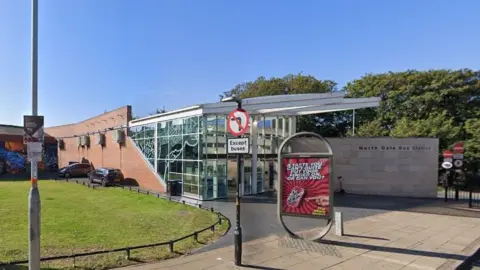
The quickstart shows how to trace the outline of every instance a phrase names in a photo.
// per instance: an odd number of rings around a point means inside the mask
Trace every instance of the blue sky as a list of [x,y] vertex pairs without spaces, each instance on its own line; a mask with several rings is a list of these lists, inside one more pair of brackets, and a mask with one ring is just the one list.
[[[218,95],[241,82],[253,80],[259,76],[283,76],[289,73],[311,74],[320,79],[333,79],[341,85],[364,74],[412,69],[451,68],[480,68],[480,0],[404,0],[400,1],[370,0],[309,0],[293,1],[253,0],[235,1],[213,0],[39,0],[39,113],[44,115],[47,126],[76,122],[124,105],[132,105],[134,114],[141,116],[164,106],[169,110],[201,103],[218,101]],[[30,0],[0,0],[0,123],[22,125],[22,115],[31,113],[30,60]]]

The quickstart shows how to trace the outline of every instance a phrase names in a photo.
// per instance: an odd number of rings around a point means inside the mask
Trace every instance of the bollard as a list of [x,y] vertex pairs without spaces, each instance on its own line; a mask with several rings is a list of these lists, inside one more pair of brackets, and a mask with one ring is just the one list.
[[77,257],[73,256],[73,268],[76,268],[76,258]]
[[157,198],[161,197],[159,196],[161,195],[157,193]]
[[127,248],[126,251],[126,259],[129,260],[130,260],[130,249]]
[[210,212],[214,212],[214,208],[212,206],[210,210],[212,211]]
[[182,200],[182,203],[185,204],[185,202],[186,201]]
[[195,231],[193,237],[194,235],[194,241],[197,242],[198,242],[198,233],[196,232]]
[[172,254],[174,251],[174,242],[172,241],[170,241],[169,246],[169,250]]
[[343,224],[343,216],[342,212],[335,212],[335,234],[338,236],[342,236],[344,235]]
[[211,228],[212,233],[216,232],[215,231],[215,225],[212,225]]
[[473,191],[472,188],[469,192],[469,208],[472,208],[473,206],[472,199],[472,195]]
[[146,195],[149,195],[149,191],[148,192],[147,190]]
[[131,191],[131,187],[129,187],[129,191]]

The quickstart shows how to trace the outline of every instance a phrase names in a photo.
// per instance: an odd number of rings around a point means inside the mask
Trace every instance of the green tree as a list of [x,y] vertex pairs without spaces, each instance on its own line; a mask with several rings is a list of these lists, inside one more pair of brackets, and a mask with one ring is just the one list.
[[[359,125],[357,134],[363,136],[396,136],[400,137],[413,136],[430,136],[440,138],[440,145],[443,150],[455,142],[468,139],[468,134],[467,121],[474,130],[473,121],[480,117],[480,72],[467,69],[460,70],[439,70],[419,71],[411,70],[403,72],[378,74],[369,74],[346,85],[345,89],[350,97],[364,97],[381,96],[383,100],[379,108],[372,110],[363,110],[357,117]],[[474,147],[470,146],[475,156],[478,151]]]

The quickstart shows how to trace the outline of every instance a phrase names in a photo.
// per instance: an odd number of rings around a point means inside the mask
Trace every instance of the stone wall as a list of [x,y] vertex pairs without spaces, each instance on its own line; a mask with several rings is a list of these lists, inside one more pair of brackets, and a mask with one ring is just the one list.
[[[334,170],[335,178],[341,176],[343,180],[343,188],[348,193],[394,196],[421,197],[437,197],[437,191],[439,143],[438,138],[392,138],[388,137],[372,138],[361,137],[357,138],[328,138],[334,152]],[[336,178],[335,188],[340,187]]]

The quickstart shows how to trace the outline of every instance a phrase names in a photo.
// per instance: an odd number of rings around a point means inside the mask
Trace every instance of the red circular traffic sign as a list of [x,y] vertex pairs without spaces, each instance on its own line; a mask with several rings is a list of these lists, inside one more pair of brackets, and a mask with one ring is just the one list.
[[456,143],[455,143],[453,147],[453,151],[456,153],[463,153],[464,151],[464,147],[463,142],[458,142]]
[[244,134],[245,134],[248,129],[249,125],[249,121],[250,121],[248,113],[245,110],[241,109],[236,109],[230,113],[227,117],[227,126],[228,130],[232,135],[236,136],[240,136]]
[[446,158],[452,158],[453,156],[453,152],[449,150],[445,150],[443,153],[443,157]]

